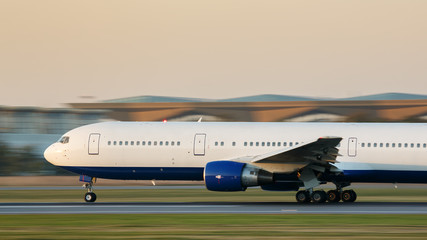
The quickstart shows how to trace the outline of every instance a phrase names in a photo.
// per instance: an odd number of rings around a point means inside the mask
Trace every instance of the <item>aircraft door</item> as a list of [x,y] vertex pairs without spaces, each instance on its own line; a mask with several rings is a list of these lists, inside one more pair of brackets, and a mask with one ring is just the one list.
[[99,148],[100,134],[98,133],[93,133],[89,135],[88,152],[89,155],[98,155],[99,153]]
[[205,148],[206,134],[196,134],[194,138],[194,155],[197,156],[204,156],[205,154]]
[[351,157],[355,157],[357,154],[357,138],[353,137],[350,137],[348,141],[348,156]]

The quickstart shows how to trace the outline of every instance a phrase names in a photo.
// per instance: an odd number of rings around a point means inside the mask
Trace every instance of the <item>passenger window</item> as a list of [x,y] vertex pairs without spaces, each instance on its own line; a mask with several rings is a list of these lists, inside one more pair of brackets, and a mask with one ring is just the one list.
[[168,140],[167,142],[166,140],[165,145],[168,146],[169,144]]
[[389,143],[386,143],[386,147],[388,148],[389,147]]
[[392,148],[395,148],[395,143],[392,143]]
[[291,141],[289,144],[290,147],[294,145],[293,144]]
[[275,147],[275,142],[272,142],[272,146]]
[[373,147],[377,147],[377,143],[375,143],[374,142]]
[[367,147],[371,147],[371,143],[369,143],[368,142]]
[[134,141],[132,141],[130,142],[132,146],[134,145]]
[[148,141],[148,146],[151,146],[151,141]]
[[380,143],[380,147],[383,147],[383,143]]
[[420,148],[420,144],[418,142],[417,147],[418,148]]
[[221,142],[221,146],[224,146],[224,142]]
[[414,146],[413,142],[412,144],[411,142],[411,148],[415,147]]
[[247,146],[247,142],[244,142],[244,146]]
[[427,146],[427,144],[425,142],[423,145],[423,148],[426,148]]
[[365,147],[365,143],[363,143],[362,142],[361,147]]
[[154,141],[153,144],[155,146],[157,146],[157,141]]
[[108,145],[111,145],[111,141],[108,141]]
[[236,142],[232,142],[232,146],[236,146]]
[[295,145],[298,145],[299,143],[300,142],[296,142]]
[[163,146],[163,141],[160,141],[159,144],[161,146]]
[[400,143],[398,143],[398,147],[401,148],[402,146],[402,144]]
[[218,146],[218,142],[215,142],[215,146]]
[[119,141],[119,145],[123,145],[123,142],[121,141]]
[[171,141],[171,146],[174,146],[175,142],[173,141]]
[[270,146],[270,142],[267,142],[267,146]]
[[281,146],[281,142],[277,142],[277,146],[280,147]]
[[146,142],[144,141],[142,141],[142,145],[145,146]]
[[253,142],[250,142],[250,146],[253,146]]
[[283,146],[286,147],[287,146],[287,142],[283,142]]
[[180,146],[180,141],[178,141],[177,144],[177,146]]
[[256,146],[259,146],[259,142],[256,142]]
[[137,145],[139,146],[140,145],[140,141],[137,141],[136,144]]
[[115,141],[114,140],[113,145],[116,145],[118,143]]
[[408,147],[408,143],[405,143],[404,146],[406,149]]
[[262,142],[262,146],[265,146],[265,142]]

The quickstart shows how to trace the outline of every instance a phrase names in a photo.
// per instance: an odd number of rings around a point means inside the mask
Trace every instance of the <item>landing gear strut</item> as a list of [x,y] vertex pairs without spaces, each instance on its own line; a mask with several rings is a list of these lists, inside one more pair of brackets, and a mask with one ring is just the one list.
[[97,198],[95,193],[93,191],[93,185],[96,181],[96,178],[93,178],[85,176],[83,178],[81,175],[80,180],[80,181],[84,181],[86,182],[83,186],[86,190],[87,188],[87,193],[85,194],[84,199],[87,202],[95,202]]

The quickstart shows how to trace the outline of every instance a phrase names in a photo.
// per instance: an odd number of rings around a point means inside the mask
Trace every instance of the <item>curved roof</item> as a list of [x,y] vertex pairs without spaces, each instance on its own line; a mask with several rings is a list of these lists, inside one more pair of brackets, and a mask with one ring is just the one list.
[[402,93],[384,93],[382,94],[376,94],[372,95],[360,96],[348,98],[315,98],[295,96],[283,95],[267,94],[233,98],[225,99],[215,99],[193,98],[176,97],[160,96],[153,96],[149,95],[115,99],[102,101],[102,103],[168,103],[191,102],[272,102],[307,101],[366,101],[389,100],[427,100],[427,95],[410,94]]

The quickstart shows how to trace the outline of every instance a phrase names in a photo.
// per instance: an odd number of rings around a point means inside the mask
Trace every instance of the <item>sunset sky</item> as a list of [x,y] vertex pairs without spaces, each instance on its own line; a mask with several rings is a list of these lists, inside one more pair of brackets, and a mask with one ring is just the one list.
[[[263,94],[275,94],[320,97],[348,97],[388,92],[427,94],[427,1],[420,0],[398,1],[389,0],[351,1],[220,1],[216,0],[118,1],[0,0],[0,105],[58,107],[63,103],[101,100],[142,95],[153,95],[218,99]],[[81,96],[92,96],[96,99],[86,99]]]

